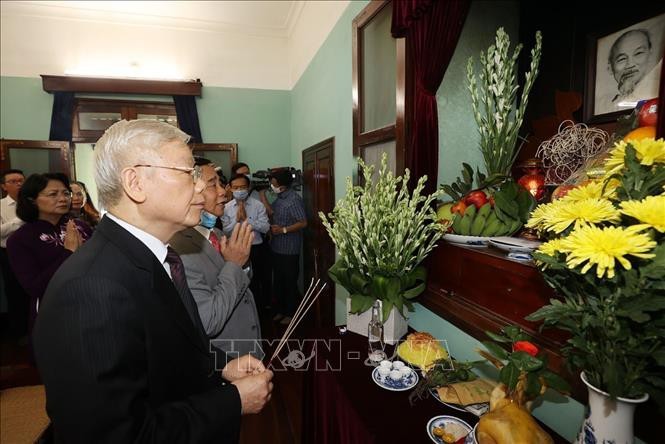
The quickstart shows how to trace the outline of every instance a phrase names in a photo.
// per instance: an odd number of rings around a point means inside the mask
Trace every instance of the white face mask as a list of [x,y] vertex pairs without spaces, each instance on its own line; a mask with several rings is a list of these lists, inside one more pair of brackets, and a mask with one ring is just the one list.
[[271,184],[271,188],[274,193],[277,194],[281,193],[282,191],[281,187],[276,187],[275,185]]

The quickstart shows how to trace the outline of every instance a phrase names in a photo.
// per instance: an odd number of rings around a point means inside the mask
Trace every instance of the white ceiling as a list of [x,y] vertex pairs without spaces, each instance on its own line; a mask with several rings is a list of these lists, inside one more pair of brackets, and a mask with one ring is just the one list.
[[295,84],[347,6],[350,0],[296,1],[12,1],[1,0],[0,7],[2,22],[0,28],[0,73],[4,76],[36,77],[40,74],[70,74],[119,77],[167,78],[201,78],[203,85],[271,89],[291,89]]
[[288,37],[306,1],[281,0],[265,1],[261,0],[243,1],[235,1],[61,1],[3,1],[3,7],[13,3],[15,7],[19,5],[26,12],[43,13],[59,17],[84,20],[99,20],[103,21],[192,28],[210,30],[241,30],[245,32],[280,37]]

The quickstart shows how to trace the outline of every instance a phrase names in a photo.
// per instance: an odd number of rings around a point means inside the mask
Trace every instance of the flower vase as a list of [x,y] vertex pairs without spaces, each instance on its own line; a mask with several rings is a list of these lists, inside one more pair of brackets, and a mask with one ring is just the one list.
[[[397,309],[393,307],[387,320],[384,321],[384,341],[386,344],[393,345],[399,341],[408,331],[408,324],[405,312],[400,314]],[[351,299],[347,297],[347,329],[355,333],[365,336],[368,334],[368,325],[371,319],[371,309],[357,314],[351,314]]]
[[634,444],[633,425],[634,410],[639,403],[646,402],[649,396],[645,394],[639,398],[632,399],[617,397],[614,401],[610,398],[609,394],[600,390],[588,382],[583,371],[580,377],[588,389],[588,405],[585,412],[585,418],[575,444]]

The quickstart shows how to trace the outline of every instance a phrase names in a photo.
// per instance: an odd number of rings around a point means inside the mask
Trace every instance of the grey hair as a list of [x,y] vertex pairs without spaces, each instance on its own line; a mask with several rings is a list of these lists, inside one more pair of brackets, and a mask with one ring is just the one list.
[[191,137],[179,129],[166,123],[153,120],[138,119],[129,121],[125,120],[120,121],[109,127],[95,145],[94,164],[94,178],[97,186],[100,205],[105,208],[111,208],[119,202],[122,195],[121,171],[126,168],[142,162],[158,154],[161,147],[166,144],[175,141],[188,142]]
[[644,29],[634,29],[625,32],[619,37],[615,41],[611,47],[608,57],[608,62],[610,66],[613,66],[613,62],[619,43],[624,39],[633,34],[639,34],[643,35],[646,39],[649,51],[651,50],[652,46],[650,34],[648,30]]

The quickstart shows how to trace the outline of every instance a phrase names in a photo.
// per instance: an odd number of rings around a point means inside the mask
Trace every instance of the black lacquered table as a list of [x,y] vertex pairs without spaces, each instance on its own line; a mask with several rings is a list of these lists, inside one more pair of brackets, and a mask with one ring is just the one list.
[[[304,337],[318,339],[305,344],[304,355],[313,357],[307,366],[304,380],[303,421],[302,443],[341,444],[431,443],[426,428],[429,419],[439,415],[449,415],[462,419],[473,427],[478,421],[478,417],[468,412],[459,411],[444,405],[432,397],[416,401],[412,407],[409,402],[410,391],[395,392],[384,389],[375,384],[371,377],[372,367],[365,364],[367,356],[367,338],[350,332],[340,334],[338,328],[310,330]],[[556,442],[567,442],[541,424]],[[394,349],[388,345],[386,351],[390,356]]]

